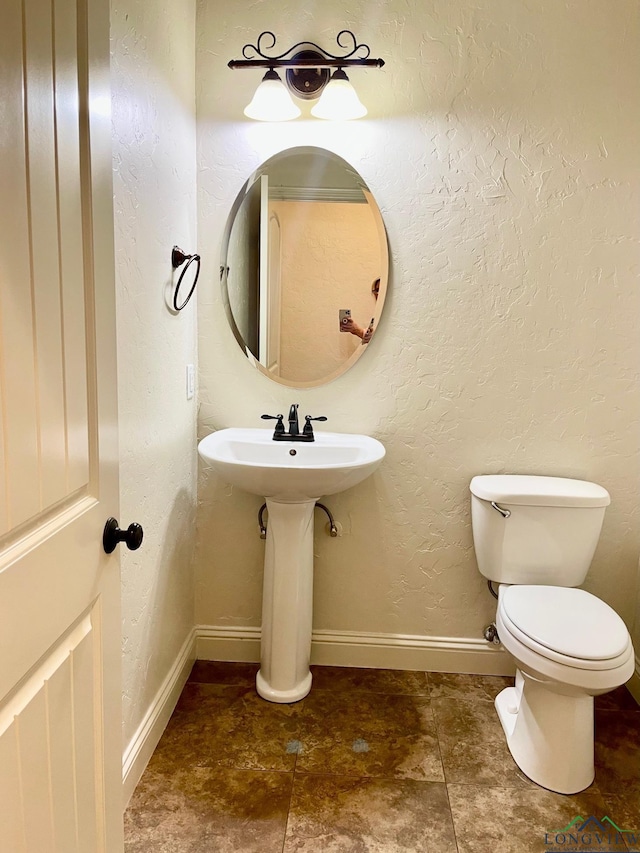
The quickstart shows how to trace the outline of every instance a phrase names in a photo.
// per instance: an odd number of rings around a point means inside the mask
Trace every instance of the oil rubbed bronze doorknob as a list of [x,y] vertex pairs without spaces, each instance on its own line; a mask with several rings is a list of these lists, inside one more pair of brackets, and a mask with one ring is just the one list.
[[121,530],[118,525],[118,521],[111,516],[106,523],[103,534],[103,548],[106,553],[112,553],[116,547],[120,542],[124,542],[129,550],[136,550],[141,546],[143,539],[143,529],[141,525],[137,523],[131,523],[126,530]]

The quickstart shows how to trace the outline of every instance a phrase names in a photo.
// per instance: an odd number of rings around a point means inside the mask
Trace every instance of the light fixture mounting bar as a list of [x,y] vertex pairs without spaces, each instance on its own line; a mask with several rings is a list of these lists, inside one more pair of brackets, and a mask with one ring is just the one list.
[[352,59],[348,60],[318,59],[311,58],[306,60],[301,59],[281,60],[269,60],[265,59],[257,60],[229,60],[228,67],[232,69],[245,68],[275,68],[282,67],[294,69],[299,68],[324,68],[363,67],[381,67],[385,64],[383,59]]

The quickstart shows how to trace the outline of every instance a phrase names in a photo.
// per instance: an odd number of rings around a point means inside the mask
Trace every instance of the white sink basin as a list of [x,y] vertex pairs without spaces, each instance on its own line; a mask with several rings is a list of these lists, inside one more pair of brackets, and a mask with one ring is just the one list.
[[200,455],[226,481],[250,493],[285,502],[297,502],[313,500],[348,489],[366,479],[378,466],[385,455],[385,448],[378,440],[365,435],[316,432],[314,442],[273,441],[273,429],[230,428],[214,432],[200,441],[198,448]]

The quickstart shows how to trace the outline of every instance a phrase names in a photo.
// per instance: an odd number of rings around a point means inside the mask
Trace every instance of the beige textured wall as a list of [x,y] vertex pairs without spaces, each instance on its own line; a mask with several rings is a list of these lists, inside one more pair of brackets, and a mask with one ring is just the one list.
[[[640,30],[636,0],[578,0],[562,3],[418,0],[340,4],[266,0],[258,4],[199,0],[197,47],[200,245],[204,256],[199,333],[201,397],[200,435],[228,426],[260,426],[259,413],[282,411],[295,399],[303,412],[329,415],[328,429],[373,434],[386,444],[388,456],[372,480],[328,501],[345,532],[337,541],[316,532],[315,627],[477,638],[495,607],[476,568],[471,539],[468,484],[472,475],[491,471],[554,474],[595,480],[610,489],[612,501],[587,586],[632,621],[639,548],[638,449],[640,339],[638,335],[638,95]],[[245,179],[260,162],[287,146],[322,144],[355,165],[373,192],[385,218],[392,255],[390,289],[379,331],[362,359],[347,373],[325,387],[292,392],[266,379],[249,365],[227,329],[216,277],[226,214]],[[349,27],[387,63],[382,70],[353,71],[352,79],[370,111],[367,119],[342,126],[310,119],[274,125],[246,121],[241,112],[257,83],[257,75],[225,67],[264,29],[275,31],[282,49],[306,37],[331,48],[341,28]],[[254,520],[260,501],[211,477],[203,479],[198,520],[197,621],[206,625],[259,626],[263,546]]]
[[195,15],[188,3],[163,0],[153,5],[141,0],[114,0],[112,7],[112,66],[115,231],[116,240],[120,442],[121,527],[135,520],[143,525],[145,537],[139,552],[122,551],[123,670],[123,743],[130,741],[177,656],[193,625],[192,553],[196,486],[195,435],[196,401],[185,399],[185,365],[195,362],[195,300],[177,317],[164,304],[171,274],[170,255],[174,243],[192,252],[196,245],[195,128],[193,48]]
[[270,207],[279,217],[282,238],[281,261],[282,303],[281,374],[290,380],[305,382],[329,376],[362,345],[361,338],[339,331],[339,308],[350,308],[352,319],[366,329],[377,307],[370,288],[374,279],[380,277],[380,248],[374,219],[368,205],[327,202],[312,202],[272,201]]

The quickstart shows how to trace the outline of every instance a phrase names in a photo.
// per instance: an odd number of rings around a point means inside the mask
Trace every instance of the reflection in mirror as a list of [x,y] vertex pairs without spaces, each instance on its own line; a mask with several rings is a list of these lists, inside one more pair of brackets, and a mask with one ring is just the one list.
[[264,163],[246,182],[236,200],[227,223],[221,262],[221,279],[228,318],[237,341],[257,368],[278,382],[295,387],[318,386],[334,378],[350,367],[365,351],[378,326],[385,299],[388,275],[388,253],[386,236],[379,208],[360,176],[345,160],[326,150],[312,147],[285,150]]

